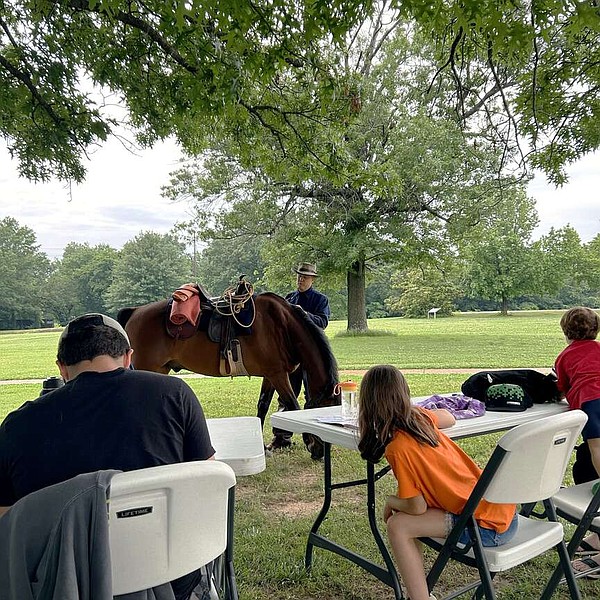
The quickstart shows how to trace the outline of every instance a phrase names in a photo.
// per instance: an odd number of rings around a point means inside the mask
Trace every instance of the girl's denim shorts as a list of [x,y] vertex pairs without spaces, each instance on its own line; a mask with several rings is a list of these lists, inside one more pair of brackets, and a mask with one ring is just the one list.
[[[499,533],[492,529],[485,528],[480,526],[478,527],[483,547],[489,547],[500,546],[510,541],[514,536],[517,530],[518,524],[518,517],[516,512],[508,528],[504,533]],[[447,534],[453,528],[460,516],[450,513],[446,513]],[[468,543],[470,539],[468,530],[466,528],[459,539],[459,543],[464,544]]]

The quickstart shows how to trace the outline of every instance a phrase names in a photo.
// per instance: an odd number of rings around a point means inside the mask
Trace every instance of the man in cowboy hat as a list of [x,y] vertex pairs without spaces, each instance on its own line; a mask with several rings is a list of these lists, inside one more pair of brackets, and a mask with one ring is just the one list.
[[[295,305],[302,309],[315,324],[322,329],[326,328],[329,322],[330,312],[329,302],[327,297],[313,288],[314,279],[319,276],[315,265],[310,263],[301,263],[291,271],[296,273],[297,290],[286,295],[285,298],[290,304]],[[310,407],[310,399],[306,375],[301,365],[297,370],[289,374],[290,383],[295,394],[298,398],[304,381],[305,407]],[[292,433],[277,428],[273,428],[274,435],[284,438],[279,447],[285,447],[291,445]]]
[[289,303],[300,306],[309,316],[314,323],[322,329],[326,328],[329,322],[330,312],[329,302],[327,297],[313,288],[314,279],[319,276],[315,265],[310,263],[301,263],[296,267],[291,270],[296,273],[297,290],[286,295],[285,298]]

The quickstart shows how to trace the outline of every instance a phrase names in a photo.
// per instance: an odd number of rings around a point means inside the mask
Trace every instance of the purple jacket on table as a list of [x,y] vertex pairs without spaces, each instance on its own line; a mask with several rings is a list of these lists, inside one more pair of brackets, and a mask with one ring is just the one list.
[[323,294],[310,287],[307,291],[303,292],[296,291],[286,295],[285,298],[290,304],[298,305],[306,311],[313,322],[322,329],[326,328],[328,324],[330,315],[330,310],[328,298]]

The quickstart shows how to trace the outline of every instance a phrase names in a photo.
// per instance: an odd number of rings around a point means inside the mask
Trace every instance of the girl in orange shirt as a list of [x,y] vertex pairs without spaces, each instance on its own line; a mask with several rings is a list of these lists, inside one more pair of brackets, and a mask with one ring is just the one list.
[[[427,586],[419,537],[446,537],[452,529],[482,471],[464,451],[439,430],[452,426],[456,419],[445,409],[427,410],[411,405],[409,387],[402,373],[394,366],[380,365],[368,370],[361,383],[359,397],[359,449],[364,459],[376,462],[385,454],[398,482],[397,496],[389,496],[384,507],[384,515],[389,541],[410,600],[428,600],[430,596]],[[510,541],[518,528],[515,504],[492,504],[482,499],[475,513],[484,546],[498,546]],[[468,532],[464,531],[462,542],[468,542]]]

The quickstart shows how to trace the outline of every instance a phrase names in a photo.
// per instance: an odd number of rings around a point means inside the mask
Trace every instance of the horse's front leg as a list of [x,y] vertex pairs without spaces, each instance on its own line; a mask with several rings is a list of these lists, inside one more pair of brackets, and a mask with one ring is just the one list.
[[270,406],[275,390],[274,386],[267,378],[263,378],[259,397],[257,405],[257,415],[261,421],[261,427],[264,428],[264,422]]
[[[278,393],[278,398],[279,410],[299,410],[300,408],[298,401],[287,374],[285,372],[281,375],[270,377],[271,384]],[[267,447],[271,451],[290,446],[291,442],[292,432],[273,427],[273,432],[274,436],[271,442]],[[261,392],[264,390],[261,386]]]

